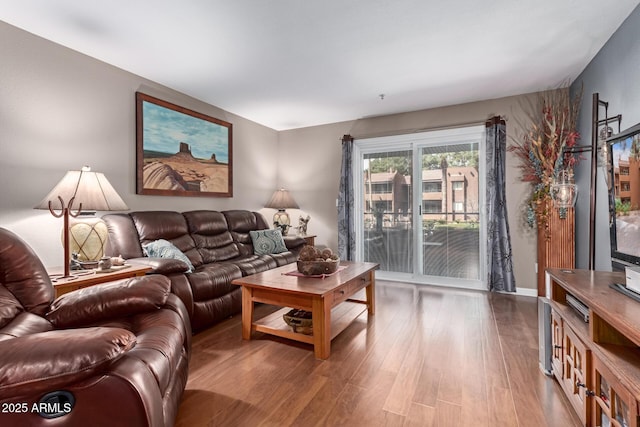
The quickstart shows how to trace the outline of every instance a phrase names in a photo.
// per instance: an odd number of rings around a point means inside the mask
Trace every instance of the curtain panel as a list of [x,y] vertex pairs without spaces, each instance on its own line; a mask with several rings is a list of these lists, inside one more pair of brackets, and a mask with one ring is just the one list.
[[505,176],[506,162],[506,123],[499,116],[493,118],[486,122],[486,162],[487,192],[486,197],[487,219],[487,234],[488,288],[493,291],[516,292],[516,286],[512,263],[512,253],[506,203]]
[[342,161],[338,200],[338,252],[341,260],[355,260],[355,231],[354,208],[354,200],[353,163],[353,138],[349,135],[344,135],[342,139]]

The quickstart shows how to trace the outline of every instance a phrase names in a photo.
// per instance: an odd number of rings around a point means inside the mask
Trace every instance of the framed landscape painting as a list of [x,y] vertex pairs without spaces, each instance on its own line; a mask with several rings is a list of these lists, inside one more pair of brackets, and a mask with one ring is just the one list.
[[232,124],[170,103],[136,91],[136,161],[137,167],[136,194],[174,196],[232,197]]

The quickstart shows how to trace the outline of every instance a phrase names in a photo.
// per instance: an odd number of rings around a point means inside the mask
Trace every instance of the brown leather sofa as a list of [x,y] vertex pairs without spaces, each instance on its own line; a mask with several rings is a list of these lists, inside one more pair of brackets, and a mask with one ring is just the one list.
[[[294,262],[305,241],[302,237],[285,236],[284,240],[287,251],[280,253],[260,255],[255,255],[250,232],[268,229],[269,225],[260,213],[243,210],[216,211],[200,210],[181,213],[172,211],[146,211],[103,215],[109,231],[109,238],[106,250],[107,255],[118,256],[151,266],[154,273],[166,275],[171,281],[171,291],[181,299],[187,308],[193,331],[201,330],[241,311],[241,288],[231,284],[231,280]],[[195,268],[193,272],[187,273],[187,264],[175,259],[145,257],[142,246],[159,239],[168,240],[188,257]]]
[[54,290],[43,264],[27,244],[10,231],[0,228],[0,426],[173,426],[187,379],[191,333],[187,312],[180,299],[170,293],[170,281],[161,274],[103,284],[65,294],[54,301]]

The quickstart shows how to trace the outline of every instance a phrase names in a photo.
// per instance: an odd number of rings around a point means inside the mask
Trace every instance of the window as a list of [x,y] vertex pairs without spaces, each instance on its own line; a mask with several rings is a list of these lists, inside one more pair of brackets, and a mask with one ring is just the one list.
[[390,182],[379,182],[377,183],[372,183],[366,187],[366,192],[369,193],[369,189],[370,189],[372,194],[382,194],[391,193],[392,191],[392,183]]
[[435,284],[452,284],[483,290],[486,271],[484,201],[484,157],[484,126],[469,127],[357,140],[354,144],[354,160],[355,205],[361,209],[355,212],[356,240],[356,261],[378,262],[380,278]]
[[422,206],[423,213],[438,213],[442,212],[441,200],[424,200]]
[[442,183],[443,182],[440,181],[436,182],[424,182],[422,183],[423,193],[437,193],[442,192]]

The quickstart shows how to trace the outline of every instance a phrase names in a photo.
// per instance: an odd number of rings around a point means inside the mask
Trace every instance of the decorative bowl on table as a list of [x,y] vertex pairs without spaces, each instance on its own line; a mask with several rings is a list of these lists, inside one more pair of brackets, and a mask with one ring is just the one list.
[[339,259],[335,260],[329,259],[330,260],[318,261],[304,261],[298,260],[297,265],[298,271],[303,274],[308,276],[328,274],[331,274],[336,272],[340,263]]
[[331,274],[336,272],[340,263],[339,257],[329,248],[320,249],[309,245],[307,245],[302,248],[297,261],[297,268],[300,273],[310,276],[316,275]]

